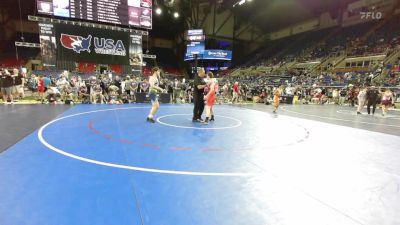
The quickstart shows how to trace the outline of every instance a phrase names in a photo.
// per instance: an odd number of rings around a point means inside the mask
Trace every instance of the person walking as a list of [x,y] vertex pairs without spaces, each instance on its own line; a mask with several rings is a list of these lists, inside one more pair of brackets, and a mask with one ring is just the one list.
[[280,99],[282,92],[283,87],[282,86],[278,88],[274,91],[273,103],[274,109],[273,113],[275,113],[273,114],[277,113],[277,111],[279,107],[280,103]]
[[155,123],[154,117],[157,112],[159,108],[158,93],[163,92],[165,90],[159,87],[160,77],[160,70],[158,67],[154,67],[152,70],[152,74],[149,79],[149,95],[152,105],[152,107],[149,114],[147,118],[147,122]]

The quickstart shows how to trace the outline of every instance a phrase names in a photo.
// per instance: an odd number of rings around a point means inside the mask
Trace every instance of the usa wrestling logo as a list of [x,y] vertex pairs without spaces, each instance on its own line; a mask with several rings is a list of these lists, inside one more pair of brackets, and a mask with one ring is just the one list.
[[87,38],[81,37],[83,36],[78,36],[66,34],[61,34],[61,36],[60,40],[63,47],[68,49],[72,50],[77,53],[80,54],[81,51],[86,51],[89,53],[90,53],[90,49],[92,36],[90,35],[89,34]]
[[[123,56],[127,55],[125,46],[121,40],[116,41],[112,39],[94,37],[93,43],[94,45],[94,50],[96,54],[108,55]],[[74,51],[79,54],[84,51],[91,52],[90,48],[92,41],[92,36],[90,35],[86,38],[79,36],[72,35],[66,34],[61,34],[61,43],[63,47]]]
[[119,56],[126,56],[126,49],[122,41],[121,40],[117,40],[116,42],[112,39],[101,38],[95,37],[94,40],[95,52],[98,54],[112,55]]

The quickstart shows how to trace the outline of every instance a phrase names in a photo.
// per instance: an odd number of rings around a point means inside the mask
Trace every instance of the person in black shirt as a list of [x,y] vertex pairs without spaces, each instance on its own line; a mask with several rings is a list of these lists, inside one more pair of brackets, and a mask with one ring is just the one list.
[[7,104],[7,100],[10,99],[12,105],[13,103],[12,89],[14,81],[14,80],[10,73],[6,70],[1,74],[0,73],[0,77],[2,81],[1,91],[2,93],[4,104]]
[[197,76],[195,76],[194,83],[193,99],[194,103],[193,117],[192,120],[194,122],[202,122],[201,117],[203,113],[204,109],[204,89],[206,85],[203,79],[204,79],[206,75],[205,72],[204,68],[201,68],[198,72]]
[[372,111],[372,115],[374,115],[378,98],[379,92],[380,91],[376,90],[374,86],[371,86],[369,90],[367,92],[366,97],[368,102],[367,105],[367,111],[369,115],[370,113],[370,109],[371,105],[373,107]]
[[121,82],[121,78],[118,76],[116,76],[114,83],[115,86],[118,87],[118,94],[120,95],[122,94],[122,90],[121,86],[122,88]]
[[344,105],[347,94],[346,88],[345,90],[344,88],[340,90],[339,95],[339,105]]

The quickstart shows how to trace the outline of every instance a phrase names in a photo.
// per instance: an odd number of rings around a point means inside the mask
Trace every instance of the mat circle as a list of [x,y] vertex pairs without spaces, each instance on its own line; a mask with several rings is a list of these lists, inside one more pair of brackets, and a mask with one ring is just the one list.
[[230,126],[218,127],[203,127],[187,126],[183,126],[169,123],[161,121],[165,118],[177,116],[191,116],[191,114],[171,114],[167,115],[161,116],[157,118],[157,122],[163,125],[177,128],[188,129],[207,130],[216,130],[231,129],[239,127],[242,125],[242,121],[232,117],[217,115],[214,117],[218,118],[223,118],[235,121],[235,124],[234,124]]

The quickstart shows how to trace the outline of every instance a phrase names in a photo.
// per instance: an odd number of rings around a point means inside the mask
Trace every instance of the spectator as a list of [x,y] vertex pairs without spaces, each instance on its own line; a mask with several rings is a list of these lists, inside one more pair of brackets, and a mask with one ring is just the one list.
[[361,112],[363,108],[365,105],[367,97],[367,91],[364,87],[364,89],[362,89],[359,93],[357,97],[358,99],[358,103],[357,114],[361,114]]
[[347,93],[347,91],[343,88],[342,88],[339,93],[339,105],[344,105],[346,99]]
[[14,90],[13,90],[15,97],[14,99],[19,98],[21,99],[24,98],[24,77],[22,73],[20,73],[18,69],[14,69],[13,71],[14,83]]
[[237,82],[235,82],[233,86],[233,94],[232,92],[233,96],[231,101],[233,105],[234,104],[235,104],[236,101],[237,103],[239,96],[240,92],[239,83]]
[[14,81],[12,76],[9,72],[10,71],[6,70],[1,73],[2,84],[1,91],[3,96],[3,100],[4,104],[8,104],[8,100],[10,100],[10,104],[13,104],[14,102],[12,92],[13,85]]

